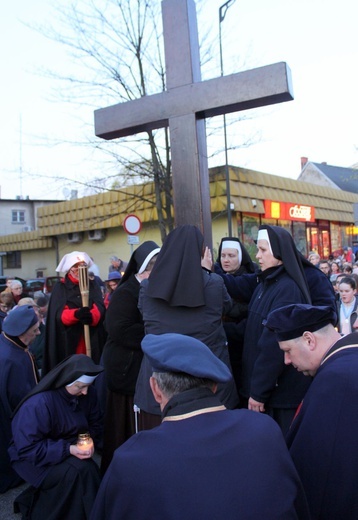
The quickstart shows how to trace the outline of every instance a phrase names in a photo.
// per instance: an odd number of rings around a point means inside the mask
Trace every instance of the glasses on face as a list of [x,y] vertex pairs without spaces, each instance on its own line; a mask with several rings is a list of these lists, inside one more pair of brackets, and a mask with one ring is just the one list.
[[79,262],[81,263],[74,264],[71,269],[71,270],[76,269],[74,270],[79,270],[77,269],[81,266],[82,268],[82,266],[86,267],[88,265],[84,262]]
[[83,262],[84,263],[78,263],[71,267],[70,271],[73,275],[78,276],[79,268],[80,267],[84,266],[85,268],[87,265],[87,264]]

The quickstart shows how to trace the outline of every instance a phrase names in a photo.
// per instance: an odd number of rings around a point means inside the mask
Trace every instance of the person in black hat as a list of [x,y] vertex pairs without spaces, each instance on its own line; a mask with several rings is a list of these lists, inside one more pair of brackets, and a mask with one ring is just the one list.
[[[90,357],[81,354],[71,356],[65,360],[43,377],[39,384],[25,397],[15,410],[12,421],[12,430],[13,438],[9,450],[12,466],[16,472],[32,486],[15,499],[15,512],[23,512],[23,518],[30,518],[34,520],[86,520],[89,516],[100,482],[99,466],[92,459],[95,449],[102,446],[102,420],[95,389],[91,385],[104,368],[94,363]],[[78,435],[87,432],[91,435],[92,444],[83,449],[77,446]]]
[[40,334],[39,327],[39,320],[32,306],[26,305],[12,309],[3,321],[3,331],[0,337],[0,493],[20,484],[22,480],[11,467],[7,450],[11,439],[11,415],[23,397],[37,384],[39,377],[34,359],[28,348],[31,342]]
[[156,428],[138,433],[118,449],[100,487],[90,519],[122,520],[129,517],[138,520],[153,518],[172,520],[222,519],[233,520],[248,518],[271,520],[282,518],[309,519],[305,497],[279,428],[271,418],[244,410],[227,410],[214,393],[218,384],[228,382],[232,377],[229,368],[213,354],[207,346],[195,338],[173,333],[158,335],[147,334],[142,342],[142,348],[152,367],[150,383],[153,394],[160,406],[162,414],[162,424]]
[[329,306],[291,305],[274,311],[268,315],[265,326],[274,332],[284,355],[286,364],[294,366],[296,370],[314,379],[305,396],[287,435],[288,447],[305,489],[313,519],[334,520],[338,519],[353,520],[358,519],[358,499],[356,485],[358,474],[358,416],[356,412],[356,404],[358,400],[358,348],[356,332],[342,336],[334,329],[335,315]]
[[141,341],[144,335],[144,327],[142,317],[138,309],[138,300],[141,281],[149,277],[157,256],[160,250],[159,246],[153,241],[145,241],[133,253],[117,288],[113,294],[106,313],[105,324],[108,336],[104,349],[103,360],[107,385],[107,398],[105,416],[104,439],[104,446],[101,464],[101,472],[105,472],[112,458],[115,449],[135,433],[135,423],[133,407],[133,398],[135,386],[143,355],[141,349]]

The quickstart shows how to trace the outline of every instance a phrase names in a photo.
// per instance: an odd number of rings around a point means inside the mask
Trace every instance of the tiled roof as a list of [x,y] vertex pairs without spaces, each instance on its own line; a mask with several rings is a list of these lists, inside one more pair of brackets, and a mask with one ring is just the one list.
[[342,190],[354,193],[358,193],[358,169],[334,166],[326,164],[318,163],[311,163],[333,182]]

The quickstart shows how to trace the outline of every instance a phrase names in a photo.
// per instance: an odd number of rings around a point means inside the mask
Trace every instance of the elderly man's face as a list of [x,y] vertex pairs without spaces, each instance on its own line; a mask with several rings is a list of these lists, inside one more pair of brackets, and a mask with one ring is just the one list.
[[36,337],[37,336],[41,334],[40,330],[39,329],[40,324],[38,321],[37,323],[28,329],[25,333],[20,336],[21,341],[26,345],[28,345],[33,342]]
[[314,376],[319,366],[319,360],[317,364],[315,349],[312,349],[312,335],[305,333],[301,337],[290,340],[279,342],[280,349],[284,352],[284,361],[286,365],[291,365],[298,371],[307,376]]

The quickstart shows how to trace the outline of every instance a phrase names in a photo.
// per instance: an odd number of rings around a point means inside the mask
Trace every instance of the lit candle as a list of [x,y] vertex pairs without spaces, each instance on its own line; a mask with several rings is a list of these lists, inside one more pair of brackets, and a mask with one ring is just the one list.
[[83,434],[79,434],[78,437],[77,444],[77,448],[83,451],[87,451],[92,449],[93,445],[93,441],[89,433],[85,433]]

